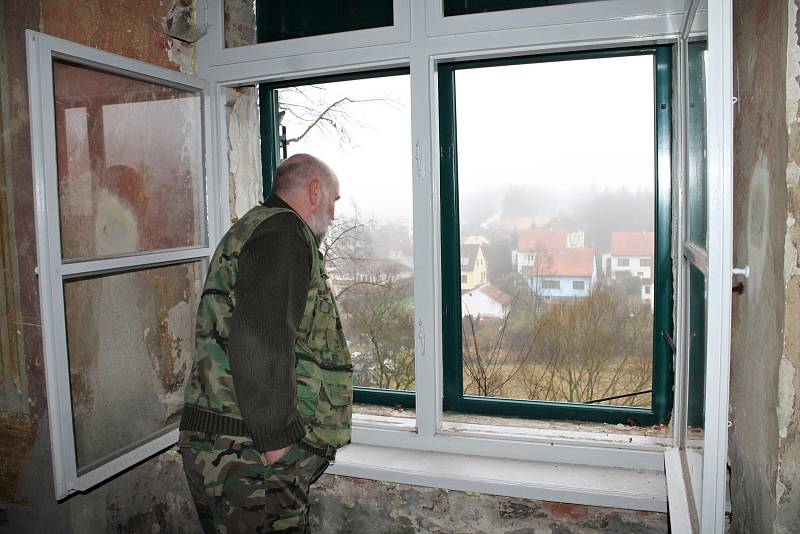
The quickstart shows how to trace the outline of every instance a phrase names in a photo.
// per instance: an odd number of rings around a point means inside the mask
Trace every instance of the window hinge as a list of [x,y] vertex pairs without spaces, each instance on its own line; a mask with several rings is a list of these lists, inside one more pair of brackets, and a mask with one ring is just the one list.
[[424,330],[423,323],[421,319],[419,319],[417,324],[418,330],[417,336],[419,340],[421,353],[420,356],[425,356],[425,335]]
[[416,176],[418,180],[422,180],[424,173],[422,163],[423,157],[422,150],[418,139],[415,144],[415,148],[416,172]]

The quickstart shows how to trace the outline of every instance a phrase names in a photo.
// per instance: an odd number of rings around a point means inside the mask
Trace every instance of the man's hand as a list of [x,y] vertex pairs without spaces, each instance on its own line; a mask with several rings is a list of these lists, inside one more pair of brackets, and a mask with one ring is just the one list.
[[264,455],[267,463],[272,464],[276,462],[288,452],[290,445],[281,449],[270,451],[265,452]]

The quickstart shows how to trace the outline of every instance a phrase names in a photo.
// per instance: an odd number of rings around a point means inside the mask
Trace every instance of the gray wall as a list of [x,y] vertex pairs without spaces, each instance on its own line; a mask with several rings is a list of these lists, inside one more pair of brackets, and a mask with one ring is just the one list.
[[736,265],[749,264],[753,272],[742,296],[734,296],[731,379],[731,428],[729,457],[731,465],[732,532],[800,532],[800,499],[797,472],[800,450],[798,446],[797,411],[798,322],[800,318],[798,273],[797,185],[800,174],[800,127],[798,112],[800,101],[797,9],[795,1],[734,2],[734,31],[735,93],[738,97],[735,113],[734,144],[734,253]]

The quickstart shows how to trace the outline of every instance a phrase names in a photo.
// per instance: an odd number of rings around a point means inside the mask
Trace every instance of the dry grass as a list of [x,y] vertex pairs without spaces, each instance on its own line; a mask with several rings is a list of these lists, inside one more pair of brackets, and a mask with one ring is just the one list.
[[[496,396],[514,399],[585,403],[595,400],[649,390],[652,386],[652,359],[645,361],[626,361],[604,366],[598,370],[585,366],[564,365],[554,367],[539,363],[527,362],[516,372],[513,366],[504,366],[500,371],[500,378],[504,384]],[[652,400],[651,392],[639,395],[606,401],[599,404],[641,407],[650,407]],[[470,379],[469,373],[464,372],[465,395],[478,395],[478,389]]]

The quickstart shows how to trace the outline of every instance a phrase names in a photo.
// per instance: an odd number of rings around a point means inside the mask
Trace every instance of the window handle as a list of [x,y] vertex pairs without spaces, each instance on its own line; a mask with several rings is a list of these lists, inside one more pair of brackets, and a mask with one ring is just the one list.
[[741,268],[733,267],[731,272],[733,276],[738,276],[742,278],[738,282],[734,283],[732,288],[732,292],[741,295],[743,294],[745,287],[745,280],[749,279],[750,275],[750,267],[751,266],[747,265]]

